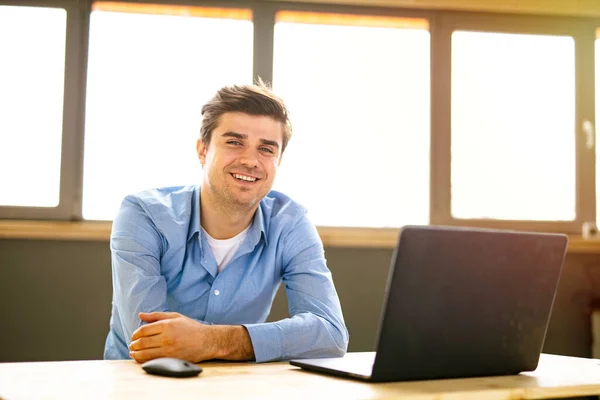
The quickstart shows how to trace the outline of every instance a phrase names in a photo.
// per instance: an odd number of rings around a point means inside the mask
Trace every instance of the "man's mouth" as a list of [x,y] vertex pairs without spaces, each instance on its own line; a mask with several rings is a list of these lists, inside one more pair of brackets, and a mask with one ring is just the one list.
[[233,173],[231,174],[236,180],[244,182],[248,182],[253,183],[251,182],[255,182],[260,179],[259,178],[247,175],[237,173]]

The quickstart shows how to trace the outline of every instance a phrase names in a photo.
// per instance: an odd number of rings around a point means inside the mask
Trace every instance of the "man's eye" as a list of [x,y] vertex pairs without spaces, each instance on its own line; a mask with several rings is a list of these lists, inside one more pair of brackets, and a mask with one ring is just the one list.
[[272,154],[274,153],[270,148],[266,147],[261,147],[260,149],[261,151],[266,152]]
[[227,144],[237,145],[241,145],[241,142],[240,142],[236,140],[229,140],[231,141],[227,141]]

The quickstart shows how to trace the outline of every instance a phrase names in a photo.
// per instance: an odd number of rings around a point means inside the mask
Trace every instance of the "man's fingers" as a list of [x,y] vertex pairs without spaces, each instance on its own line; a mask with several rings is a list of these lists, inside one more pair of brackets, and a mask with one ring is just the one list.
[[153,348],[149,349],[135,351],[130,351],[130,357],[139,363],[143,363],[150,360],[157,358],[166,356],[161,348]]
[[145,322],[152,323],[150,322],[155,322],[160,320],[177,318],[181,316],[181,314],[174,312],[154,312],[148,313],[140,312],[139,314],[139,318]]
[[137,339],[150,336],[157,335],[163,332],[164,329],[163,324],[157,323],[151,323],[147,325],[144,325],[139,328],[132,334],[131,341],[135,341]]
[[128,348],[131,350],[136,351],[153,348],[161,347],[161,335],[153,335],[155,336],[142,337],[136,340],[132,341]]

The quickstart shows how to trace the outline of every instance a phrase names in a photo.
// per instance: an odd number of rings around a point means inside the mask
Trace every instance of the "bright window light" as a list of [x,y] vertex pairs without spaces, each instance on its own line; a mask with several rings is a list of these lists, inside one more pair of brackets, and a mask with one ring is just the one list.
[[575,219],[576,208],[575,113],[575,46],[573,37],[455,31],[452,36],[451,161],[451,210],[455,218],[552,221],[571,221]]
[[156,187],[178,185],[201,184],[202,171],[196,153],[196,141],[199,136],[202,105],[223,85],[252,83],[253,24],[250,10],[136,4],[96,3],[91,16],[85,134],[83,201],[83,215],[84,219],[105,220],[114,218],[121,201],[127,194]]
[[62,134],[66,31],[66,9],[14,6],[0,6],[0,172],[0,205],[10,206],[55,207],[59,205]]
[[429,222],[430,106],[430,37],[426,20],[415,19],[293,12],[279,12],[275,27],[273,88],[289,105],[293,128],[293,136],[283,156],[275,187],[306,206],[315,224],[322,226],[396,227],[408,224],[425,224]]

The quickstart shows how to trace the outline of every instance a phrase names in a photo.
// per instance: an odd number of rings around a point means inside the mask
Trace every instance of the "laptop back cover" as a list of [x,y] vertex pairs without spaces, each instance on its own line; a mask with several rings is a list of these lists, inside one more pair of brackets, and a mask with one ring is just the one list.
[[535,369],[539,359],[567,247],[567,239],[565,235],[468,228],[425,226],[412,226],[403,228],[393,259],[380,328],[372,380],[379,381],[411,380],[513,374]]

